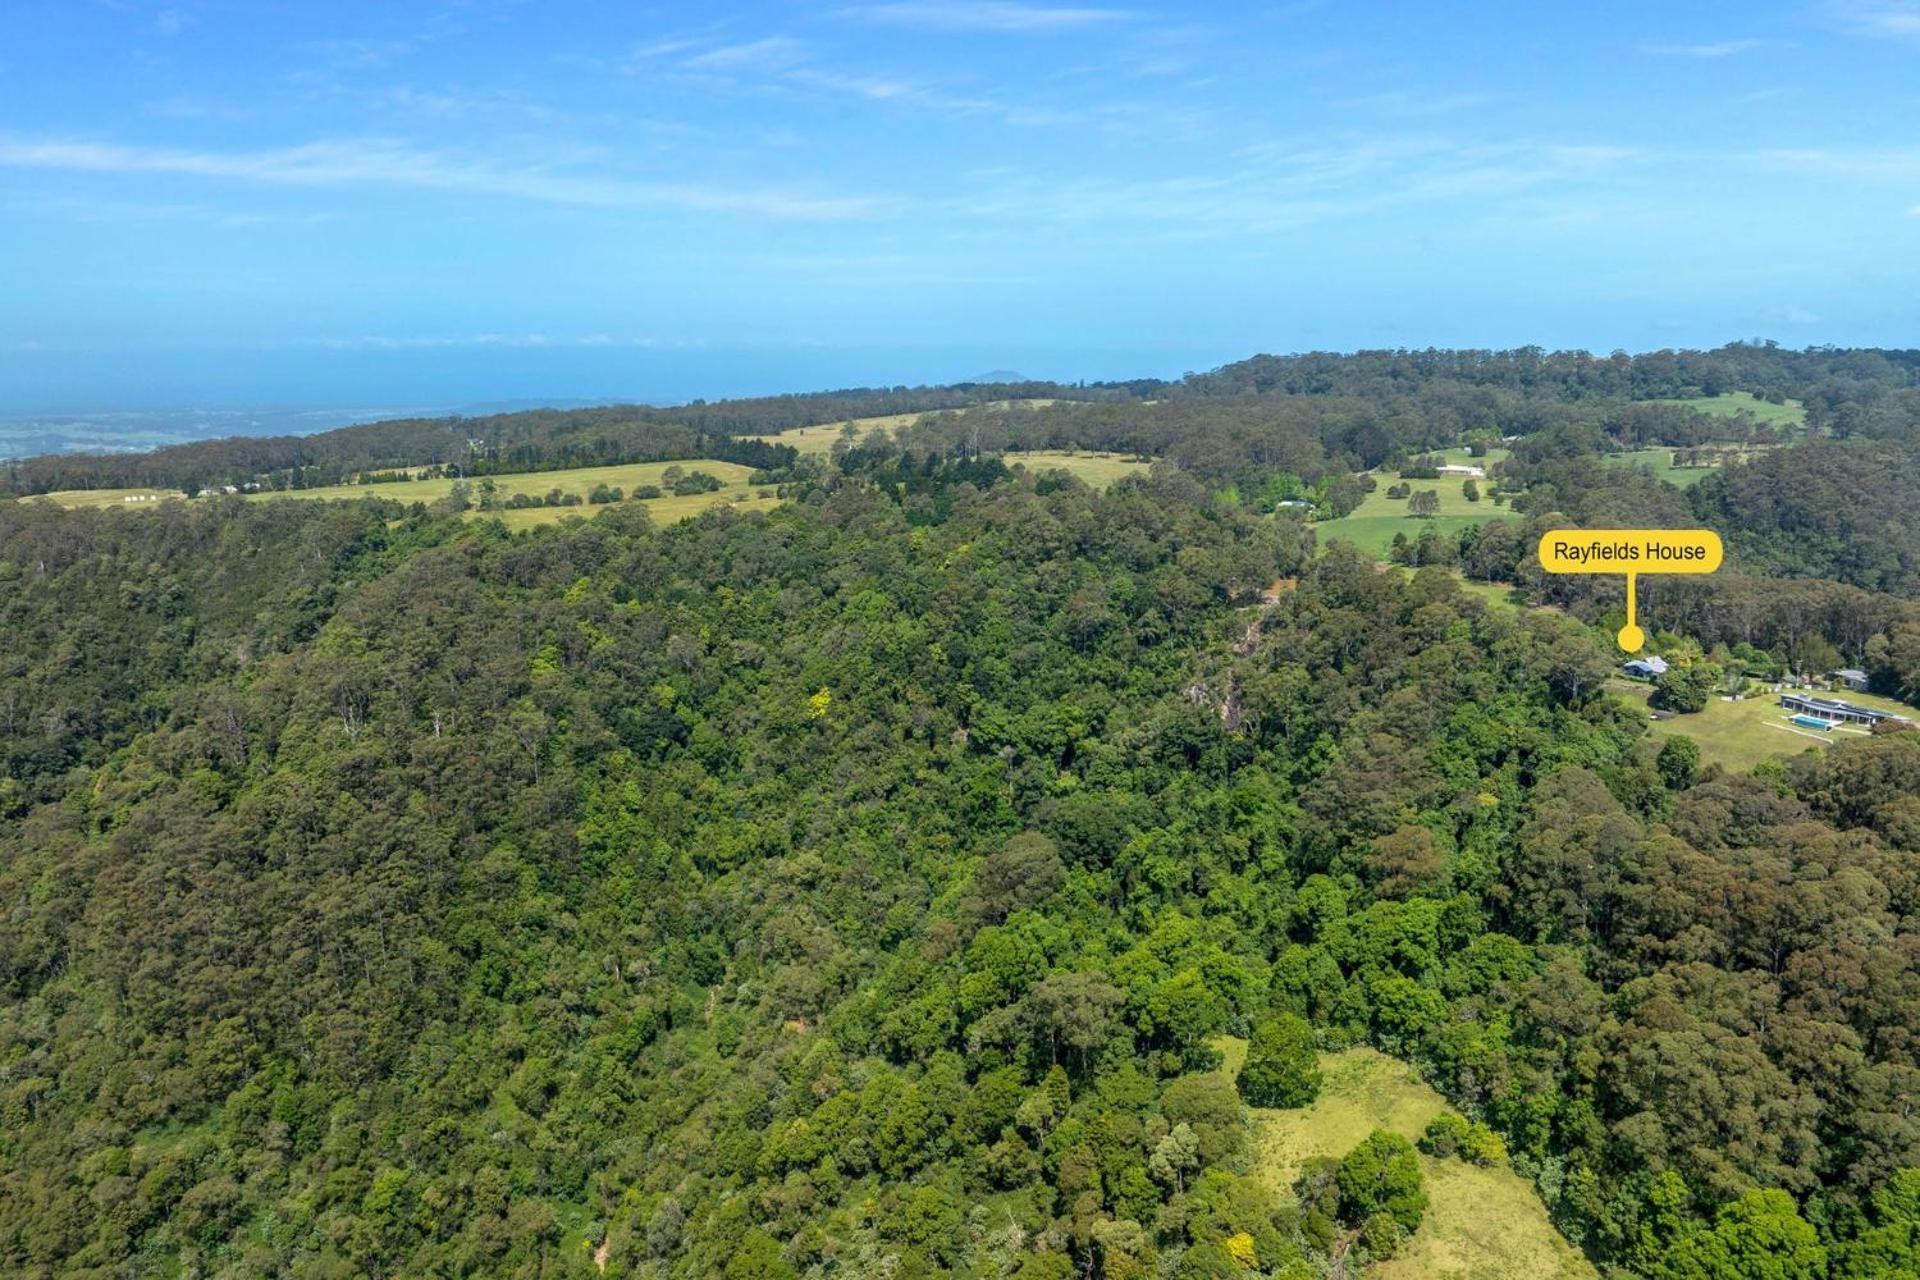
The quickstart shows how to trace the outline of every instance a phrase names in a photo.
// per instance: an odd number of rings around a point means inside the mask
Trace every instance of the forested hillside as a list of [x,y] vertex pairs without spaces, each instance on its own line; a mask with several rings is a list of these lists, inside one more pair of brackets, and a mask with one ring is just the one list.
[[71,489],[165,487],[185,490],[256,483],[269,488],[303,488],[336,483],[361,472],[390,468],[444,466],[469,476],[711,456],[762,468],[787,465],[794,459],[791,448],[732,437],[839,419],[962,408],[1006,396],[1113,396],[1126,392],[1023,383],[929,388],[863,389],[684,405],[671,408],[625,405],[573,410],[534,410],[484,416],[382,421],[301,436],[237,437],[172,446],[144,453],[58,454],[5,462],[3,492],[24,495]]
[[1649,743],[1643,718],[1601,692],[1614,658],[1592,629],[1563,613],[1490,607],[1442,568],[1388,570],[1242,501],[1200,460],[1095,492],[1057,473],[1014,478],[962,438],[949,454],[856,453],[796,475],[779,510],[655,529],[631,506],[523,535],[391,504],[205,502],[138,514],[0,504],[0,649],[7,661],[0,816],[0,1269],[22,1276],[1309,1277],[1390,1255],[1422,1215],[1405,1141],[1382,1135],[1284,1192],[1252,1176],[1246,1112],[1212,1045],[1221,1033],[1252,1037],[1261,1105],[1285,1105],[1287,1045],[1368,1043],[1413,1062],[1531,1178],[1560,1228],[1602,1265],[1662,1280],[1748,1275],[1863,1280],[1920,1266],[1919,1046],[1920,736],[1893,733],[1736,778]]

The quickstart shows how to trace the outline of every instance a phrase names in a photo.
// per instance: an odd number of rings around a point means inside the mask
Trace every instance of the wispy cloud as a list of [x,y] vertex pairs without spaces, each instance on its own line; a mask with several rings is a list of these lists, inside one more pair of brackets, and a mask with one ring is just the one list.
[[1337,105],[1349,110],[1382,116],[1409,118],[1429,117],[1489,105],[1499,100],[1496,95],[1484,92],[1428,93],[1412,90],[1391,90],[1341,100]]
[[171,38],[182,34],[197,21],[196,16],[175,8],[165,8],[155,15],[152,28],[155,34],[163,38]]
[[1412,206],[1528,196],[1543,202],[1579,203],[1616,187],[1624,175],[1661,158],[1625,147],[1541,143],[1465,144],[1442,138],[1384,136],[1339,140],[1279,140],[1242,149],[1237,167],[1215,172],[1136,180],[1034,182],[1031,175],[1012,174],[962,206],[966,215],[1004,220],[1148,228],[1185,238],[1250,232],[1269,233]]
[[1642,52],[1654,56],[1678,57],[1708,60],[1724,59],[1762,47],[1763,42],[1757,39],[1745,38],[1708,43],[1686,44],[1647,44],[1641,46]]
[[1920,184],[1920,147],[1894,147],[1872,148],[1832,147],[1828,148],[1778,148],[1761,150],[1751,154],[1751,160],[1760,166],[1774,171],[1877,184]]
[[1920,0],[1835,0],[1831,7],[1842,26],[1857,34],[1880,38],[1920,40]]
[[941,32],[1002,33],[1042,33],[1072,30],[1120,21],[1130,16],[1126,11],[1108,8],[1053,7],[1011,3],[995,3],[988,0],[907,0],[903,2],[855,6],[840,11],[843,16],[881,24]]
[[717,47],[684,59],[680,65],[686,69],[700,71],[760,71],[779,70],[799,64],[808,58],[808,47],[801,41],[787,36],[772,36],[753,41]]
[[158,202],[49,196],[0,199],[0,210],[61,219],[86,224],[152,223],[190,223],[233,230],[259,228],[314,226],[334,220],[333,212],[286,213],[224,208],[189,202]]
[[878,217],[898,207],[897,200],[854,196],[825,196],[772,188],[732,188],[687,181],[649,181],[622,176],[563,171],[550,166],[520,166],[446,152],[421,149],[393,140],[323,140],[287,148],[245,152],[202,151],[62,140],[22,140],[0,137],[0,167],[108,174],[160,174],[318,188],[369,185],[502,196],[555,204],[609,208],[667,208],[801,220],[836,220]]
[[960,92],[929,79],[876,70],[843,70],[817,56],[814,45],[786,36],[771,36],[740,44],[710,45],[695,37],[673,37],[634,49],[624,69],[634,74],[666,73],[732,79],[764,87],[851,97],[874,103],[908,107],[954,118],[979,117],[1021,127],[1062,126],[1097,128],[1110,133],[1140,133],[1142,120],[1149,118],[1162,125],[1181,122],[1185,117],[1161,104],[1148,108],[1136,104],[1100,105],[1077,104],[1063,109],[1028,100],[1006,100],[978,93]]

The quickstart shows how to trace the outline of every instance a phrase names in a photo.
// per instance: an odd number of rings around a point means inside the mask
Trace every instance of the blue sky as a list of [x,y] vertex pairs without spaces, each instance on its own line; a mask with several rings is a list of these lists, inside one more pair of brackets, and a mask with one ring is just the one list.
[[1920,345],[1920,0],[1807,0],[1786,4],[1036,4],[967,0],[755,5],[16,0],[0,9],[0,412],[219,404],[463,403],[545,396],[681,398],[860,383],[948,380],[999,367],[1064,378],[1177,373],[1264,351],[1404,345],[1676,346],[1763,335],[1784,341]]

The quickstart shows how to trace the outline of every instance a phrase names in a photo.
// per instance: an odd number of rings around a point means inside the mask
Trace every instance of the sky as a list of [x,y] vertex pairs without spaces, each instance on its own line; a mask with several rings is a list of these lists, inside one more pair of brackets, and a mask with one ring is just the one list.
[[1787,344],[1920,345],[1920,0],[1795,0],[1789,3],[1347,3],[1185,4],[966,0],[737,4],[180,0],[10,0],[0,6],[0,413],[254,405],[477,404],[523,399],[681,399],[841,386],[953,381],[994,369],[1062,379],[1176,375],[1261,352],[1445,345],[1651,350],[1765,336]]

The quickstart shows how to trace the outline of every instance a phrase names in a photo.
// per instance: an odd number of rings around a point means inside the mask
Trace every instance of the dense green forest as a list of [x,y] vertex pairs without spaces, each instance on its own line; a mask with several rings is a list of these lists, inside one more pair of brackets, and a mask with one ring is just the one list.
[[[970,409],[823,458],[786,460],[782,507],[655,528],[633,503],[515,536],[493,521],[387,501],[165,504],[137,513],[0,502],[0,1271],[25,1277],[1223,1277],[1358,1276],[1418,1230],[1427,1199],[1411,1147],[1382,1132],[1277,1190],[1257,1177],[1245,1105],[1300,1106],[1320,1087],[1312,1051],[1368,1043],[1414,1064],[1469,1120],[1428,1133],[1429,1152],[1509,1162],[1604,1274],[1664,1280],[1855,1280],[1920,1273],[1920,732],[1885,732],[1734,775],[1700,761],[1602,688],[1618,657],[1600,620],[1618,592],[1530,568],[1531,533],[1561,518],[1723,525],[1736,563],[1722,576],[1658,584],[1647,608],[1670,630],[1795,661],[1856,654],[1896,688],[1920,687],[1911,467],[1920,361],[1913,355],[1740,347],[1627,359],[1474,352],[1271,358],[1045,407],[985,406],[1035,389],[954,392]],[[1360,471],[1485,437],[1520,436],[1495,474],[1509,514],[1386,568],[1251,499],[1280,478],[1360,486]],[[1712,427],[1774,445],[1684,491],[1603,455],[1710,429],[1674,400],[1735,388],[1803,402],[1812,439],[1773,440],[1752,420]],[[1100,493],[1059,472],[1009,469],[1003,449],[1113,447],[1165,461]],[[777,429],[781,405],[648,423],[694,434]],[[558,415],[527,437],[542,452],[614,427]],[[410,465],[405,428],[329,456]],[[1461,586],[1456,568],[1557,608],[1499,607]],[[1238,1085],[1217,1070],[1222,1034],[1252,1042]]]

